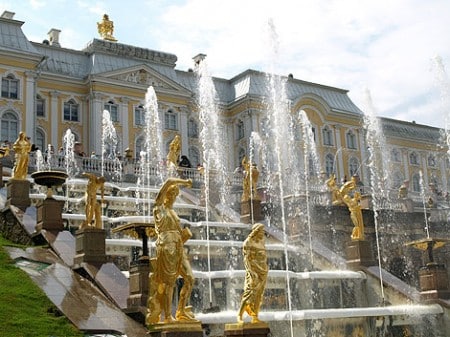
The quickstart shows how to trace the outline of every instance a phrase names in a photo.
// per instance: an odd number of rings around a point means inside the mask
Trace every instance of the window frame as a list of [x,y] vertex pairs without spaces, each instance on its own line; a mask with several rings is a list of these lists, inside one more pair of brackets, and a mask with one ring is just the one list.
[[[2,76],[1,91],[1,98],[19,100],[20,98],[20,81],[17,77],[12,74],[9,74],[3,77]],[[15,88],[11,87],[15,84]],[[4,89],[5,85],[7,88]]]
[[[72,98],[63,103],[63,121],[68,122],[80,122],[80,106],[76,101],[76,100]],[[66,112],[66,108],[70,109],[68,110],[70,111]],[[68,112],[68,118],[65,117]]]

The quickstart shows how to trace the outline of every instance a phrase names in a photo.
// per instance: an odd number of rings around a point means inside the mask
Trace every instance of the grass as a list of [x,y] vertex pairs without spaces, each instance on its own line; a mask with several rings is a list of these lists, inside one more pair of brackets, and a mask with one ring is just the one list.
[[72,323],[64,316],[58,315],[58,311],[52,302],[47,298],[45,294],[31,279],[27,274],[16,266],[3,247],[6,246],[18,246],[9,242],[0,236],[0,337],[81,337],[85,335],[78,331]]

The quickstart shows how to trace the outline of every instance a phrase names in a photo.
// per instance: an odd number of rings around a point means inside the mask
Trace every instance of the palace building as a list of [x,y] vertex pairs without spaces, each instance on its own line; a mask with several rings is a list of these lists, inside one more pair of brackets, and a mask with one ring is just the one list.
[[[193,70],[176,70],[177,55],[117,42],[106,25],[98,28],[102,38],[95,38],[82,50],[67,49],[59,43],[60,29],[50,29],[47,39],[42,42],[29,41],[22,30],[23,21],[15,20],[14,13],[5,11],[0,18],[0,74],[2,85],[0,101],[1,141],[13,142],[23,129],[39,149],[46,149],[49,143],[56,149],[61,147],[65,131],[70,129],[86,154],[101,153],[102,110],[108,110],[118,135],[120,152],[130,148],[135,155],[140,153],[144,138],[144,118],[145,96],[149,86],[153,86],[157,96],[164,143],[167,149],[176,133],[182,137],[182,154],[189,158],[193,167],[201,163],[200,124],[196,102],[197,81],[194,65],[206,56],[201,54],[193,58]],[[289,75],[285,78],[287,94],[293,112],[304,110],[311,124],[322,170],[328,175],[335,172],[339,181],[357,174],[363,184],[368,182],[367,158],[363,120],[364,113],[348,97],[347,90],[304,81]],[[409,192],[419,194],[422,174],[424,186],[432,185],[435,191],[443,194],[449,190],[447,145],[441,140],[441,130],[430,126],[385,118],[379,118],[384,134],[392,172],[392,188],[396,189],[405,181],[409,181]],[[254,70],[246,70],[230,79],[212,78],[220,103],[221,120],[229,143],[227,169],[231,172],[240,165],[242,159],[249,151],[250,134],[263,128],[265,118],[264,101],[266,93],[266,73]]]

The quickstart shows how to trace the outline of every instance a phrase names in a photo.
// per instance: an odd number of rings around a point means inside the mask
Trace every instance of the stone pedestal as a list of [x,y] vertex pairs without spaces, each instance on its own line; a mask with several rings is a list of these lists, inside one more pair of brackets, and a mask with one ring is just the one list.
[[224,333],[225,336],[242,337],[267,337],[270,333],[270,329],[267,323],[259,322],[261,323],[243,323],[225,324],[225,328]]
[[130,295],[127,300],[127,308],[130,309],[136,308],[134,309],[138,310],[143,307],[146,309],[147,308],[147,304],[149,289],[149,278],[150,266],[149,259],[139,259],[136,263],[132,264],[130,268],[129,287],[130,291]]
[[186,323],[188,322],[175,322],[173,323],[159,323],[148,327],[149,329],[149,335],[153,337],[203,337],[203,330],[200,322]]
[[362,266],[368,267],[376,264],[375,259],[374,260],[370,242],[363,240],[352,240],[346,244],[346,249],[345,247],[347,265],[349,268],[358,270]]
[[6,206],[13,205],[24,211],[31,205],[31,201],[29,196],[30,190],[30,183],[28,180],[14,179],[10,179],[7,183],[7,197]]
[[75,233],[76,235],[76,254],[74,258],[74,266],[79,266],[82,262],[93,264],[102,264],[106,262],[106,246],[105,242],[106,238],[106,231],[103,229],[99,229],[90,227],[83,229],[79,230]]
[[261,209],[261,200],[257,199],[256,200],[252,200],[244,201],[241,202],[241,215],[240,219],[242,223],[252,223],[252,218],[254,222],[263,220],[264,218]]
[[57,231],[61,231],[64,230],[64,224],[62,218],[62,212],[64,204],[64,201],[51,198],[47,198],[40,202],[37,206],[37,220],[36,231],[40,231],[41,229]]
[[450,299],[450,293],[448,276],[447,271],[444,265],[435,263],[429,263],[424,267],[419,270],[419,277],[420,291],[421,299],[425,301],[440,299]]
[[414,210],[414,203],[412,199],[408,198],[402,198],[404,199],[399,199],[399,200],[401,207],[402,212],[413,212]]

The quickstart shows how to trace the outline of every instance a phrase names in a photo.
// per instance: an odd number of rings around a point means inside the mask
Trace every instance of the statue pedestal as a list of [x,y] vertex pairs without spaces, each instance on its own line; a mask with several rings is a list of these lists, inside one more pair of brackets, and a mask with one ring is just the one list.
[[64,201],[60,200],[56,200],[52,198],[47,198],[40,202],[37,206],[37,221],[36,230],[38,231],[42,229],[60,231],[64,230],[64,224],[62,218],[62,212],[64,204]]
[[367,266],[365,267],[371,266],[376,264],[376,263],[373,257],[372,250],[371,246],[369,241],[363,240],[352,240],[346,244],[346,249],[345,247],[347,265],[349,268],[358,270],[362,266]]
[[242,337],[267,337],[270,333],[270,329],[267,323],[261,322],[259,323],[241,323],[225,324],[225,328],[224,333],[225,336]]
[[31,205],[31,201],[29,196],[30,190],[30,183],[28,180],[16,179],[10,179],[7,183],[7,197],[6,206],[13,205],[25,212],[26,208]]
[[76,254],[74,258],[74,265],[81,265],[82,262],[93,264],[102,264],[106,262],[106,246],[105,242],[106,238],[106,232],[104,229],[100,229],[92,227],[87,228],[76,231]]
[[150,263],[149,259],[140,259],[135,263],[130,266],[129,289],[130,294],[127,300],[127,308],[125,311],[129,316],[138,321],[144,324],[147,311],[147,304],[149,293],[149,283]]
[[241,203],[241,215],[240,219],[242,223],[252,223],[252,218],[253,220],[254,221],[259,221],[264,220],[261,209],[261,200],[257,199],[253,200],[243,201]]
[[435,263],[429,263],[424,267],[419,270],[419,282],[421,291],[420,294],[422,300],[426,301],[440,299],[450,299],[450,293],[448,276],[447,271],[444,265]]
[[413,212],[414,210],[414,203],[412,199],[408,198],[399,199],[399,201],[401,206],[401,210],[404,212]]
[[200,322],[194,322],[190,323],[186,322],[178,322],[176,321],[172,323],[159,323],[148,327],[150,336],[155,337],[203,337],[203,330]]

